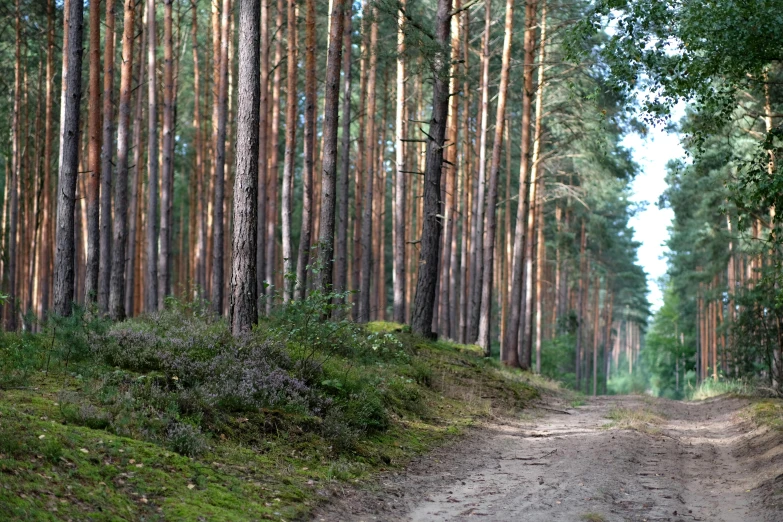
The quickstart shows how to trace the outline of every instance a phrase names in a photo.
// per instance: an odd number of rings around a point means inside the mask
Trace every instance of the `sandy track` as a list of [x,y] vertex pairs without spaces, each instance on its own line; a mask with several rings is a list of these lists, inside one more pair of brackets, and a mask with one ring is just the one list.
[[[440,450],[412,463],[405,473],[385,475],[374,491],[345,491],[336,502],[317,515],[316,520],[392,520],[437,521],[467,520],[548,522],[555,521],[695,521],[724,522],[783,521],[783,514],[761,501],[765,489],[761,487],[783,471],[779,466],[783,450],[779,439],[768,441],[760,455],[752,442],[766,434],[750,431],[736,413],[748,403],[738,399],[720,399],[696,404],[639,397],[608,397],[589,400],[583,407],[568,410],[569,414],[540,410],[531,420],[489,425],[475,432],[469,439]],[[655,413],[664,419],[660,425],[641,425],[643,431],[607,428],[609,412],[616,407]]]

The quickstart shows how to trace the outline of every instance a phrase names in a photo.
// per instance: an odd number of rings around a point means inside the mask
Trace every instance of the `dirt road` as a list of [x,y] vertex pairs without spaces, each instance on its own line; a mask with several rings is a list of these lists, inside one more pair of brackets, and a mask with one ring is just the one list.
[[640,397],[608,397],[589,400],[579,408],[564,408],[565,413],[542,409],[518,422],[491,424],[473,434],[470,438],[414,462],[404,473],[385,476],[373,491],[348,492],[331,507],[318,515],[317,520],[390,520],[439,521],[468,520],[544,522],[561,521],[698,521],[721,522],[783,521],[783,512],[775,510],[771,497],[779,493],[783,471],[783,446],[778,435],[752,429],[737,413],[747,404],[739,399],[719,399],[695,404]]

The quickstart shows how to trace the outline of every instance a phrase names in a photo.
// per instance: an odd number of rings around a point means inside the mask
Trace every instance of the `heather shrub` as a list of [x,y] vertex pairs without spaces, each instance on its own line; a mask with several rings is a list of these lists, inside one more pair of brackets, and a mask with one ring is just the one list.
[[60,410],[65,420],[72,423],[89,427],[95,429],[106,429],[110,424],[111,420],[109,415],[106,411],[101,409],[90,403],[85,402],[73,393],[68,394],[61,394],[59,401],[60,406]]
[[85,382],[80,399],[64,395],[61,401],[63,414],[67,421],[157,443],[191,457],[209,451],[208,439],[214,435],[231,436],[253,443],[263,433],[290,428],[319,433],[338,451],[353,450],[362,437],[389,429],[391,412],[417,411],[421,396],[418,384],[429,385],[432,371],[415,357],[415,345],[409,337],[386,330],[371,331],[346,319],[347,307],[336,303],[348,296],[312,292],[308,298],[283,307],[251,332],[234,339],[225,320],[212,314],[203,302],[184,304],[170,298],[165,310],[113,325],[104,331],[93,333],[89,351],[99,360],[113,368]]
[[206,438],[199,427],[186,423],[174,422],[167,428],[166,435],[167,446],[172,450],[185,456],[193,457],[198,456],[206,452],[209,448]]

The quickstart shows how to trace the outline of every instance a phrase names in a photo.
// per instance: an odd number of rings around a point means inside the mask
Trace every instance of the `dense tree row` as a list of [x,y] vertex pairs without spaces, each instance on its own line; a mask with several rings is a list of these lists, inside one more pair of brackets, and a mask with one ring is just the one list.
[[[86,10],[81,0],[17,0],[1,12],[15,30],[0,32],[1,78],[14,79],[0,105],[11,126],[3,128],[2,267],[5,328],[31,328],[50,311],[66,316],[76,302],[118,319],[163,308],[168,297],[209,299],[215,312],[229,316],[235,333],[243,331],[282,304],[317,292],[350,302],[354,319],[408,321],[416,332],[480,344],[489,356],[498,345],[505,364],[541,370],[543,347],[569,341],[570,359],[557,363],[558,372],[573,372],[576,386],[599,392],[612,369],[635,363],[646,321],[645,275],[636,263],[636,248],[628,222],[633,210],[627,198],[635,167],[618,142],[630,123],[628,113],[597,67],[574,63],[565,53],[570,27],[586,13],[587,3],[558,1],[346,0],[144,0],[92,0]],[[602,39],[592,37],[578,45],[588,50]]]
[[615,35],[597,52],[607,63],[616,87],[623,91],[641,87],[646,90],[643,109],[651,120],[666,120],[677,101],[688,100],[690,109],[681,126],[690,160],[669,164],[668,189],[660,202],[675,212],[669,240],[669,274],[665,308],[657,315],[649,360],[660,392],[680,396],[688,374],[698,381],[726,376],[756,381],[763,386],[783,391],[783,274],[780,221],[776,216],[783,192],[780,161],[783,128],[781,124],[781,92],[783,48],[780,38],[780,6],[775,2],[714,1],[706,9],[702,1],[640,1],[600,2],[584,27],[584,35],[593,35],[591,24],[601,19],[615,26]]

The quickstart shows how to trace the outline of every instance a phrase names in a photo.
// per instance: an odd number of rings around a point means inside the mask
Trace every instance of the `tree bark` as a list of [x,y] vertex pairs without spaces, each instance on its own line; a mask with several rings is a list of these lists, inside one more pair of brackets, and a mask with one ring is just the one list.
[[236,145],[236,165],[234,181],[232,260],[230,317],[232,334],[238,336],[250,330],[258,316],[257,307],[256,259],[257,253],[257,223],[259,140],[259,105],[260,95],[259,30],[260,26],[259,0],[241,0],[239,8],[239,52],[237,126]]
[[140,208],[141,176],[141,167],[143,143],[142,138],[143,112],[143,91],[140,87],[144,84],[145,72],[143,53],[147,45],[147,31],[146,10],[142,10],[142,32],[139,50],[140,58],[137,65],[137,74],[138,86],[134,119],[133,142],[133,173],[130,183],[130,200],[128,216],[128,234],[125,297],[125,310],[127,315],[132,316],[137,312],[136,289],[138,284],[141,280],[141,261],[136,257],[140,257],[141,251],[138,246],[141,242]]
[[115,183],[114,206],[115,213],[113,227],[114,239],[113,243],[109,303],[109,313],[116,322],[125,319],[125,267],[126,263],[125,250],[127,239],[127,223],[128,157],[128,150],[131,103],[135,4],[134,0],[124,0],[122,60],[120,84],[119,115],[117,138],[117,178]]
[[432,64],[434,80],[433,91],[432,114],[427,141],[426,164],[424,175],[424,206],[418,279],[411,324],[413,332],[428,337],[432,336],[431,328],[435,301],[441,228],[440,220],[438,214],[440,206],[440,184],[449,96],[448,89],[450,38],[450,20],[452,4],[451,0],[438,0],[435,27],[436,40],[440,47],[434,57]]
[[42,231],[42,254],[40,260],[40,306],[38,313],[43,321],[50,305],[51,271],[52,246],[53,242],[52,213],[51,164],[53,133],[52,124],[53,114],[54,38],[55,32],[54,25],[55,11],[54,0],[47,0],[47,44],[46,67],[46,94],[44,152],[44,165]]
[[158,308],[158,232],[157,226],[158,218],[158,159],[157,155],[158,147],[157,122],[156,27],[156,21],[155,0],[147,0],[148,48],[148,121],[147,188],[148,192],[146,214],[146,266],[144,295],[145,311],[151,313]]
[[316,103],[315,52],[315,7],[314,0],[306,0],[305,41],[305,99],[304,122],[304,156],[302,214],[296,273],[295,299],[303,300],[306,294],[307,282],[307,272],[310,261],[310,247],[312,232],[313,210],[313,175],[315,152],[315,107]]
[[[58,180],[57,203],[57,225],[54,284],[54,312],[62,317],[71,315],[74,298],[74,271],[75,267],[74,214],[76,186],[79,164],[80,115],[81,87],[81,74],[68,74],[64,81],[66,85],[64,100],[61,135],[63,139],[62,148],[62,161]],[[81,71],[82,63],[83,5],[77,1],[69,2],[66,28],[68,32],[68,44],[64,51],[69,69],[77,72]]]
[[284,282],[283,300],[286,305],[293,297],[293,260],[291,232],[292,204],[292,187],[296,157],[296,132],[298,109],[297,82],[297,17],[296,0],[288,0],[287,39],[288,43],[286,100],[286,135],[282,195],[282,245],[284,265]]
[[100,234],[98,300],[99,310],[103,313],[109,313],[110,283],[112,268],[112,181],[112,159],[114,143],[113,106],[115,42],[115,0],[106,0],[105,14],[106,20],[106,27],[104,43],[103,100],[103,131],[101,165],[100,214]]
[[352,49],[352,5],[347,5],[344,10],[345,17],[343,39],[344,52],[343,57],[343,95],[340,179],[338,185],[338,196],[336,258],[336,263],[334,289],[337,294],[347,291],[348,264],[348,241],[347,237],[349,222],[349,200],[350,150],[351,137],[350,132],[351,123]]
[[174,126],[174,78],[172,20],[172,8],[173,0],[164,0],[164,34],[163,38],[164,54],[163,79],[163,155],[161,179],[160,220],[160,248],[158,274],[158,289],[157,303],[160,310],[164,309],[166,297],[171,294],[171,278],[170,269],[172,252],[171,237],[172,226],[170,209],[172,195],[174,142],[173,138]]
[[334,0],[332,7],[326,77],[323,133],[324,139],[319,247],[319,271],[316,275],[315,288],[324,293],[332,292],[335,233],[335,211],[337,160],[338,116],[340,71],[343,41],[344,11],[344,0]]
[[486,215],[486,244],[483,245],[484,249],[483,269],[478,338],[478,344],[483,348],[485,357],[489,357],[491,345],[490,337],[492,298],[492,289],[494,282],[495,244],[497,212],[498,183],[507,96],[510,59],[513,31],[513,16],[514,0],[506,0],[504,38],[500,82],[499,86],[494,138],[488,187]]
[[405,126],[404,118],[405,108],[405,64],[404,59],[405,45],[404,24],[405,20],[402,10],[405,6],[405,0],[401,0],[397,18],[398,29],[397,34],[395,119],[395,185],[393,265],[393,318],[396,323],[405,323],[405,300],[406,288],[405,253],[406,195],[405,152],[404,148]]
[[18,302],[17,287],[17,268],[18,244],[19,194],[20,162],[21,158],[20,143],[21,83],[21,17],[20,0],[16,0],[15,31],[14,106],[11,125],[11,164],[10,181],[6,183],[10,185],[8,202],[9,208],[9,225],[8,240],[9,244],[8,283],[9,297],[7,317],[8,317],[7,327],[9,331],[15,331],[17,327],[16,323]]
[[529,209],[526,203],[530,180],[530,128],[533,90],[532,67],[534,56],[534,40],[536,0],[528,0],[526,4],[524,44],[525,55],[524,62],[524,81],[522,101],[522,115],[520,180],[514,240],[514,249],[512,257],[512,284],[509,301],[508,321],[502,350],[506,353],[508,358],[502,362],[510,366],[520,366],[524,369],[529,369],[530,361],[520,360],[517,348],[519,339],[523,293],[525,232]]
[[201,101],[198,34],[198,17],[197,0],[191,0],[192,23],[191,28],[191,43],[193,59],[194,77],[194,106],[193,123],[195,138],[195,170],[196,186],[195,201],[191,202],[197,208],[194,256],[195,260],[195,281],[197,289],[197,295],[203,296],[206,288],[206,197],[204,162],[204,144],[201,123]]
[[[284,4],[284,0],[277,0],[275,56],[274,60],[275,66],[275,72],[272,84],[272,117],[269,147],[270,151],[270,162],[268,186],[268,209],[266,247],[266,279],[269,284],[274,284],[277,266],[276,259],[276,237],[278,210],[277,199],[279,181],[278,172],[278,161],[279,153],[278,140],[280,117],[280,94],[282,50],[282,35]],[[266,311],[267,315],[272,312],[273,300],[269,297],[266,301]]]
[[474,201],[475,214],[471,230],[471,284],[467,342],[473,342],[478,339],[482,291],[483,266],[484,226],[486,171],[486,162],[489,103],[489,72],[490,50],[491,0],[485,0],[485,22],[483,42],[481,87],[482,96],[480,109],[479,154],[478,178],[476,188],[476,201]]
[[212,303],[212,309],[215,314],[223,315],[224,258],[224,185],[226,158],[226,145],[228,98],[228,55],[229,21],[231,9],[230,0],[223,0],[221,15],[220,56],[218,87],[218,116],[216,134],[216,158],[214,182],[213,224],[213,252],[211,277]]
[[376,138],[374,121],[367,119],[375,116],[376,106],[377,50],[378,25],[375,19],[376,11],[373,7],[370,7],[369,15],[370,19],[370,35],[367,50],[369,61],[367,83],[367,108],[365,120],[365,129],[359,129],[365,131],[365,145],[367,149],[364,164],[364,168],[367,173],[365,180],[364,195],[364,205],[361,223],[361,275],[359,291],[359,307],[358,322],[362,323],[370,321],[372,266],[372,245],[374,166],[373,154]]
[[86,303],[97,301],[99,268],[100,230],[99,226],[101,163],[101,129],[102,115],[100,77],[101,61],[100,46],[100,6],[101,0],[91,0],[89,10],[89,85],[88,156],[86,192],[87,218],[87,248],[86,271],[84,293]]
[[270,60],[269,21],[269,0],[261,0],[260,41],[260,54],[261,58],[260,69],[259,133],[258,146],[257,226],[256,230],[257,236],[256,272],[257,294],[260,299],[266,292],[265,278],[266,274],[266,227],[268,194],[267,185],[269,160],[268,156],[269,106],[269,64]]

